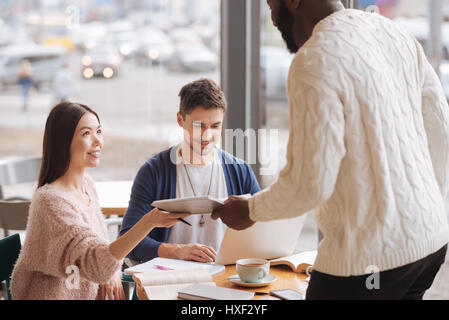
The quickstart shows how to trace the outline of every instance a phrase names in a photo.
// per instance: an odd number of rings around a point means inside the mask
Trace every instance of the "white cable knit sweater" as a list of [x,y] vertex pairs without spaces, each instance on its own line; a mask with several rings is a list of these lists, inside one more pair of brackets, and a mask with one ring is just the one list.
[[373,265],[384,271],[411,263],[435,252],[449,241],[449,229],[443,202],[449,187],[449,110],[442,87],[436,74],[424,55],[423,49],[413,37],[389,20],[378,15],[356,10],[340,10],[320,21],[315,27],[312,36],[296,55],[290,69],[287,86],[290,108],[290,133],[287,151],[287,163],[276,182],[268,189],[260,192],[250,200],[250,218],[256,221],[295,217],[315,208],[316,221],[324,236],[319,246],[314,268],[321,272],[338,276],[360,275],[370,273],[369,266]]

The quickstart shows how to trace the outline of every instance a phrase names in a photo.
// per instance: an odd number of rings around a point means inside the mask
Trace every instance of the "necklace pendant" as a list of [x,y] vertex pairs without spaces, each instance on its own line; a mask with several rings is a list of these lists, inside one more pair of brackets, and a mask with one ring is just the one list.
[[204,215],[201,215],[201,217],[199,223],[200,226],[203,226],[205,223]]

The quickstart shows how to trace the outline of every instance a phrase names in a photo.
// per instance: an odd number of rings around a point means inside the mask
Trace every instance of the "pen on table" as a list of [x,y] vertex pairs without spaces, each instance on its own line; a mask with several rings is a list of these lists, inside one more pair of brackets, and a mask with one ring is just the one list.
[[178,220],[190,226],[191,226],[191,224],[183,219],[182,218],[178,218]]

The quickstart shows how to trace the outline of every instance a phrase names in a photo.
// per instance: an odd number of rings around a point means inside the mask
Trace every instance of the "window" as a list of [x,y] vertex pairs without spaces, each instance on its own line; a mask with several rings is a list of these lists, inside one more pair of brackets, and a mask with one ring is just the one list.
[[[294,56],[288,51],[280,33],[272,23],[270,9],[264,2],[261,8],[261,60],[262,104],[262,126],[266,131],[275,130],[277,133],[276,145],[270,145],[270,153],[271,157],[270,165],[273,170],[268,170],[271,174],[261,176],[261,186],[266,187],[275,181],[280,171],[286,165],[286,152],[289,134],[289,108],[287,99],[286,86],[289,68]],[[306,222],[297,242],[295,252],[311,250],[317,250],[318,230],[314,220],[314,213],[307,213]]]
[[374,11],[388,18],[393,20],[399,25],[409,31],[420,43],[423,47],[428,59],[439,74],[447,98],[449,99],[449,0],[436,1],[434,0],[359,0],[355,2],[355,8],[363,10]]
[[[98,113],[102,123],[105,141],[101,165],[88,173],[96,180],[133,180],[140,167],[148,158],[179,141],[180,132],[176,120],[179,103],[178,93],[183,85],[203,77],[211,78],[219,84],[220,66],[220,0],[191,0],[97,1],[93,0],[65,1],[61,0],[36,2],[11,0],[0,13],[0,26],[4,22],[14,35],[26,33],[27,37],[9,41],[2,49],[5,54],[14,47],[31,48],[35,46],[66,47],[69,66],[75,84],[69,99],[88,105]],[[0,158],[11,158],[41,154],[42,139],[46,118],[51,107],[56,103],[51,80],[58,68],[45,68],[41,63],[43,69],[36,70],[35,79],[46,78],[38,90],[30,91],[28,111],[21,112],[22,98],[17,82],[0,87]],[[61,18],[67,25],[63,28],[58,24],[39,25],[39,21],[61,22]],[[32,62],[42,61],[45,57],[35,57]],[[44,73],[47,77],[39,77],[38,73]]]
[[[447,45],[447,40],[449,36],[449,31],[447,22],[449,19],[449,1],[445,0],[441,1],[427,0],[357,0],[355,7],[362,10],[366,10],[372,12],[376,12],[388,18],[393,20],[398,24],[410,32],[421,44],[430,59],[434,58],[432,51],[432,45],[441,46],[441,53],[444,60],[449,59]],[[438,31],[442,32],[441,39],[437,40],[442,43],[432,44],[432,36]],[[444,7],[439,7],[440,3]]]
[[279,171],[284,167],[285,163],[286,148],[288,140],[289,114],[289,110],[286,91],[286,86],[289,68],[294,55],[289,53],[279,31],[274,26],[271,20],[270,8],[265,4],[261,8],[261,48],[260,52],[261,70],[262,100],[262,127],[267,130],[277,130],[278,134],[278,143],[271,154],[277,158],[271,159],[274,167],[273,174],[265,175],[261,178],[264,186],[271,184],[275,179]]

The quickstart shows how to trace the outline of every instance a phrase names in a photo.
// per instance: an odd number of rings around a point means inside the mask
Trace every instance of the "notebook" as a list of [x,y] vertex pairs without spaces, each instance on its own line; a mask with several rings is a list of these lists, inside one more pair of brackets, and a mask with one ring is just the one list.
[[197,268],[164,271],[152,271],[144,273],[138,273],[133,275],[134,280],[143,290],[148,299],[153,300],[176,300],[178,297],[178,292],[192,284],[199,283],[206,284],[211,287],[215,286],[211,274],[201,267],[195,267]]
[[150,272],[155,272],[169,270],[175,270],[190,269],[194,268],[203,267],[206,271],[212,275],[219,273],[225,270],[225,266],[213,263],[205,263],[175,259],[164,258],[160,257],[157,257],[153,259],[144,263],[133,266],[124,270],[125,274],[130,274]]
[[201,283],[197,283],[188,286],[182,289],[178,293],[178,298],[189,300],[251,300],[254,296],[254,292],[233,289],[222,287],[212,286],[207,284]]

